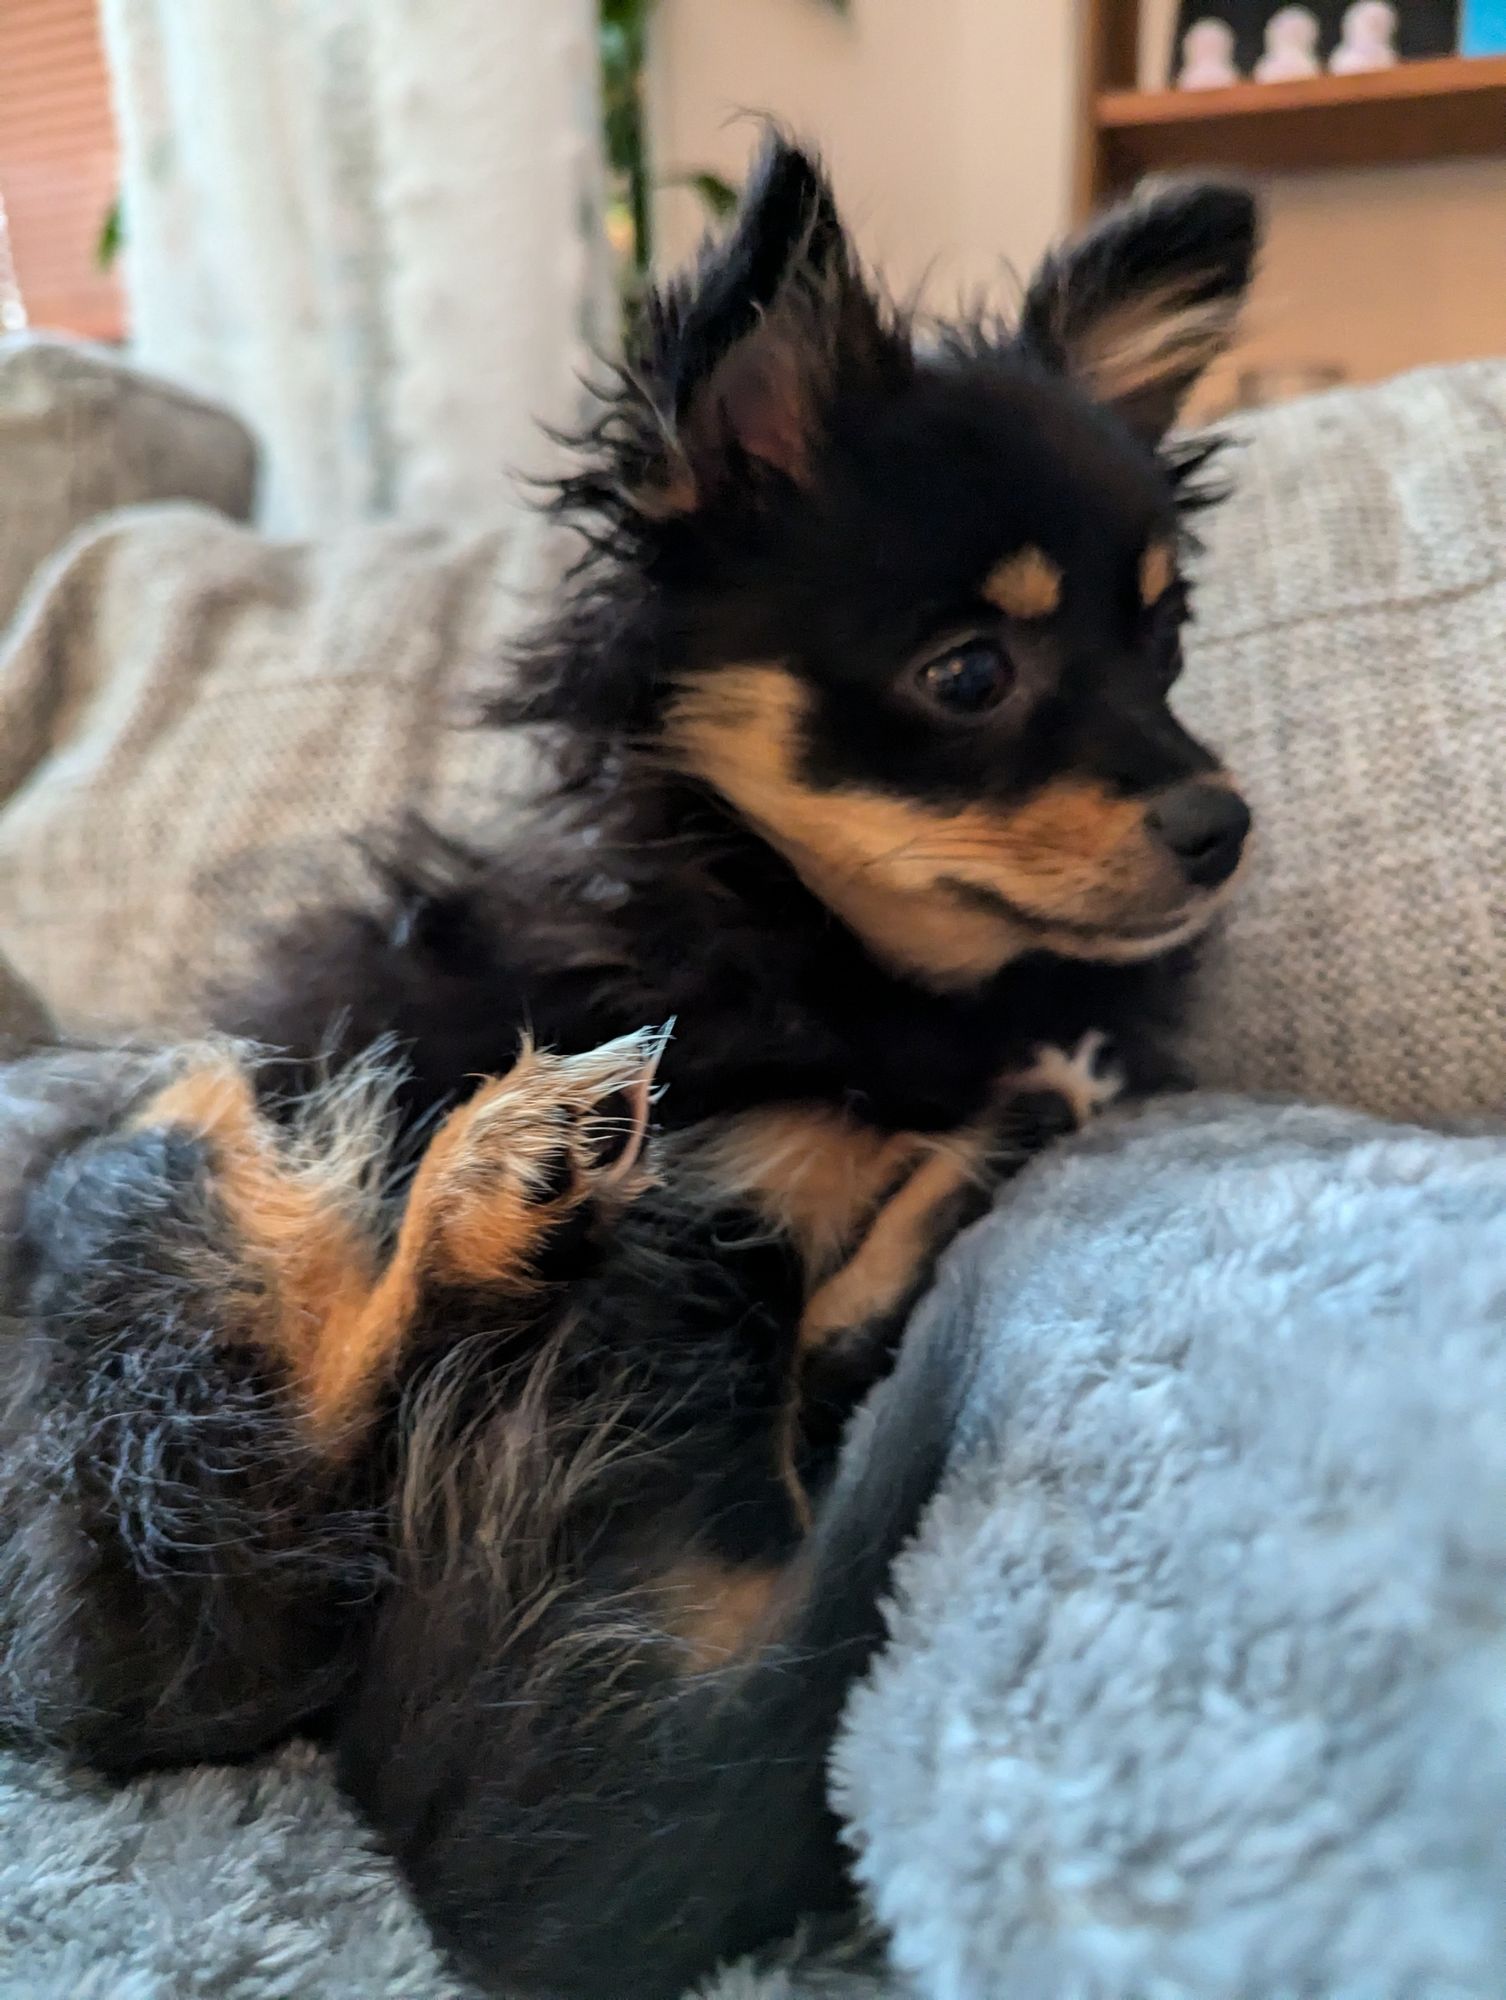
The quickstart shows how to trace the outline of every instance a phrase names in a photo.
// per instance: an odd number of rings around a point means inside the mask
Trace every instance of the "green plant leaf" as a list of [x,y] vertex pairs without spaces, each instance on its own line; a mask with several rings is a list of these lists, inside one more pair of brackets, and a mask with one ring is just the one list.
[[101,225],[95,248],[96,264],[102,269],[107,270],[113,266],[124,245],[124,230],[122,204],[118,195],[108,209]]
[[[633,269],[624,282],[640,286],[652,256],[650,187],[651,159],[645,128],[643,80],[649,22],[656,0],[599,0],[599,50],[605,150],[614,181],[631,222],[631,241],[628,255]],[[712,217],[722,219],[736,206],[739,190],[720,176],[706,170],[681,174],[665,184],[691,187]],[[818,0],[831,12],[846,17],[852,13],[852,0]]]
[[663,187],[684,187],[694,192],[712,216],[717,219],[725,218],[735,209],[740,196],[738,186],[711,170],[694,170],[666,177],[657,184]]

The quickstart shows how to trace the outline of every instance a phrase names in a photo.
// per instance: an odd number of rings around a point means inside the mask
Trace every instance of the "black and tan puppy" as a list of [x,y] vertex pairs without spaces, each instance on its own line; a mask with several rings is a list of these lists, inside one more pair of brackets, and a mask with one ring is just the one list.
[[6,1083],[12,1232],[0,1463],[0,1709],[10,1729],[112,1769],[250,1751],[299,1726],[333,1733],[345,1783],[393,1849],[440,1938],[469,1973],[508,1992],[664,1996],[841,1893],[823,1762],[845,1690],[878,1643],[887,1563],[930,1490],[946,1442],[951,1386],[913,1355],[857,1466],[829,1485],[841,1424],[877,1376],[938,1249],[1023,1147],[1047,1097],[1081,1115],[1106,1088],[1099,1037],[1132,1088],[1161,1078],[1182,956],[1234,881],[1249,817],[1230,779],[1174,719],[1189,459],[1162,444],[1177,404],[1226,336],[1250,274],[1255,222],[1246,196],[1217,186],[1165,186],[1112,213],[1035,278],[1017,330],[964,327],[926,352],[864,283],[821,176],[802,152],[772,144],[728,240],[650,308],[641,347],[560,495],[589,538],[587,557],[500,709],[553,744],[560,782],[539,817],[479,860],[414,842],[369,908],[315,914],[270,957],[267,990],[226,1023],[276,1047],[319,1052],[327,1077],[221,1050],[16,1065]]

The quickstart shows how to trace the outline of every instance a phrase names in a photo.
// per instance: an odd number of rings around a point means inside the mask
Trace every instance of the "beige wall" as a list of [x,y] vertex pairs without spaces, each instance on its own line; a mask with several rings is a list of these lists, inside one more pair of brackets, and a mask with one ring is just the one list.
[[[650,112],[659,172],[709,167],[736,178],[745,164],[753,130],[740,111],[769,111],[824,148],[864,249],[901,293],[924,282],[928,300],[941,306],[978,287],[1001,292],[1006,260],[1026,267],[1061,225],[1069,210],[1074,136],[1074,0],[856,0],[846,19],[814,0],[661,0],[656,22]],[[698,236],[704,219],[692,196],[676,192],[661,201],[660,255],[679,256]]]
[[1226,380],[1242,368],[1338,363],[1351,380],[1377,379],[1417,365],[1506,353],[1506,162],[1482,161],[1284,179],[1268,189],[1270,230],[1264,266],[1246,321],[1246,338],[1224,372]]
[[[855,0],[845,20],[813,0],[661,0],[650,96],[660,171],[709,166],[736,178],[752,141],[744,110],[769,110],[824,146],[864,248],[901,292],[924,282],[927,301],[942,307],[969,291],[1009,297],[1008,263],[1024,270],[1069,219],[1077,113],[1077,0]],[[1224,401],[1237,367],[1340,367],[1359,380],[1427,362],[1506,352],[1506,160],[1288,179],[1271,186],[1271,239],[1244,346],[1206,400]],[[662,201],[660,252],[677,257],[696,239],[704,218],[693,196],[673,193]],[[1142,81],[1160,81],[1177,0],[1145,0]]]

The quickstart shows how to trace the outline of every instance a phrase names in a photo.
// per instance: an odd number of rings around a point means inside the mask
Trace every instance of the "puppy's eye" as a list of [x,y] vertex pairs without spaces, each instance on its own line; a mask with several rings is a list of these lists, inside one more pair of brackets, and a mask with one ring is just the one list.
[[1013,669],[1000,648],[994,643],[979,639],[961,645],[933,660],[920,669],[917,682],[924,696],[937,706],[959,716],[979,715],[993,709],[1004,699],[1013,682]]

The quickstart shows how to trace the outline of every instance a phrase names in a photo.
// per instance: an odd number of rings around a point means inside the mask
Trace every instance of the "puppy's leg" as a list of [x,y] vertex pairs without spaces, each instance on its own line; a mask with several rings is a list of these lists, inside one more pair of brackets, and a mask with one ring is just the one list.
[[642,1155],[651,1085],[664,1037],[645,1032],[568,1059],[526,1048],[508,1075],[487,1082],[438,1128],[418,1165],[390,1254],[383,1256],[370,1205],[380,1186],[386,1152],[338,1128],[338,1108],[360,1090],[348,1079],[336,1094],[337,1119],[306,1120],[290,1139],[260,1115],[247,1076],[227,1065],[190,1074],[154,1099],[138,1117],[138,1127],[189,1135],[204,1146],[214,1196],[235,1236],[240,1281],[251,1297],[244,1318],[250,1340],[285,1370],[313,1438],[330,1452],[352,1448],[425,1323],[433,1333],[434,1307],[462,1292],[524,1307],[540,1282],[541,1257],[562,1226],[583,1214],[630,1198],[643,1183]]
[[1123,1086],[1105,1037],[1094,1031],[1069,1049],[1043,1045],[1029,1066],[1002,1079],[995,1110],[981,1123],[938,1139],[904,1138],[916,1163],[879,1208],[842,1266],[811,1293],[801,1323],[801,1345],[807,1351],[824,1349],[903,1318],[928,1279],[938,1253],[965,1222],[980,1211],[996,1187],[1052,1138],[1082,1128],[1117,1099]]
[[938,1251],[986,1199],[991,1183],[992,1132],[983,1127],[929,1142],[925,1154],[878,1210],[843,1265],[811,1293],[801,1319],[800,1347],[808,1355],[861,1337],[905,1314],[928,1277]]
[[881,1133],[846,1114],[818,1104],[758,1110],[691,1137],[677,1158],[725,1198],[743,1204],[792,1243],[805,1265],[808,1289],[799,1345],[807,1354],[855,1342],[856,1335],[901,1321],[930,1274],[935,1257],[966,1220],[982,1210],[994,1188],[1050,1141],[1085,1124],[1118,1096],[1123,1084],[1104,1036],[1093,1032],[1069,1049],[1041,1046],[1029,1065],[1000,1079],[992,1102],[974,1123],[948,1134]]
[[349,1078],[288,1131],[261,1119],[248,1076],[227,1056],[190,1066],[100,1135],[38,1172],[0,1336],[0,1725],[112,1768],[250,1750],[318,1716],[345,1684],[386,1569],[384,1454],[369,1451],[383,1397],[414,1337],[442,1338],[445,1288],[487,1288],[497,1319],[532,1293],[541,1243],[591,1198],[630,1194],[638,1165],[651,1062],[623,1047],[564,1063],[531,1055],[442,1127],[418,1173],[390,1254],[384,1250],[385,1127],[380,1083]]
[[[879,1416],[862,1476],[802,1539],[786,1505],[771,1510],[804,1276],[788,1235],[682,1166],[623,1223],[622,1252],[578,1287],[528,1376],[456,1384],[462,1369],[439,1370],[402,1439],[409,1464],[400,1551],[403,1582],[386,1604],[340,1736],[341,1778],[379,1830],[440,1940],[490,1988],[642,1999],[683,1991],[711,1960],[783,1933],[800,1911],[841,1901],[838,1830],[824,1803],[827,1752],[847,1690],[883,1639],[880,1599],[894,1552],[908,1536],[944,1458],[952,1403],[946,1384],[909,1371],[915,1393]],[[800,1171],[780,1183],[814,1224],[816,1191],[869,1202],[868,1175],[904,1165],[884,1134],[854,1135],[850,1170],[833,1175],[834,1126],[818,1119]],[[749,1164],[754,1146],[721,1144],[721,1165]],[[767,1157],[773,1115],[751,1139]]]
[[[290,1121],[279,1125],[263,1114],[246,1065],[227,1052],[192,1066],[138,1108],[124,1133],[100,1152],[100,1171],[130,1176],[130,1148],[141,1163],[156,1156],[162,1175],[178,1174],[183,1215],[170,1230],[165,1223],[155,1248],[184,1282],[196,1282],[215,1303],[210,1322],[218,1347],[250,1356],[282,1387],[289,1420],[302,1423],[313,1446],[335,1453],[337,1420],[351,1420],[343,1443],[354,1445],[360,1432],[353,1409],[328,1407],[317,1392],[331,1351],[342,1351],[369,1307],[383,1267],[384,1193],[391,1152],[385,1110],[391,1083],[374,1068],[347,1076],[336,1090],[307,1098]],[[60,1224],[71,1221],[74,1202],[59,1203]]]
[[841,1266],[811,1292],[800,1325],[801,1374],[797,1426],[808,1459],[812,1446],[833,1444],[855,1401],[887,1367],[893,1347],[946,1246],[965,1224],[982,1214],[1000,1185],[1055,1139],[1082,1128],[1117,1099],[1124,1084],[1105,1037],[1095,1031],[1068,1049],[1043,1045],[1027,1068],[1001,1079],[995,1108],[983,1122],[942,1138],[908,1141],[918,1158],[875,1213]]
[[[284,1159],[255,1119],[250,1083],[232,1056],[212,1054],[131,1091],[96,1128],[32,1163],[0,1320],[0,1728],[113,1769],[250,1751],[317,1717],[345,1683],[380,1575],[381,1547],[365,1466],[321,1451],[304,1423],[288,1360],[287,1302],[268,1243],[303,1281],[307,1303],[350,1287],[375,1259],[362,1196],[381,1172],[379,1089],[345,1103],[344,1146],[297,1143]],[[249,1237],[244,1224],[255,1206],[260,1229]]]
[[620,1210],[651,1183],[644,1153],[654,1075],[667,1038],[663,1031],[646,1030],[569,1058],[527,1049],[507,1076],[487,1083],[442,1125],[427,1148],[409,1196],[388,1283],[528,1291],[539,1282],[542,1252],[562,1224],[589,1211]]
[[775,1450],[785,1488],[802,1521],[810,1518],[809,1489],[829,1467],[837,1438],[856,1401],[886,1368],[906,1311],[925,1282],[936,1253],[964,1219],[987,1199],[993,1133],[988,1125],[953,1134],[886,1133],[826,1104],[793,1104],[759,1109],[688,1135],[677,1147],[676,1167],[793,1251],[803,1275],[802,1298],[796,1309]]

